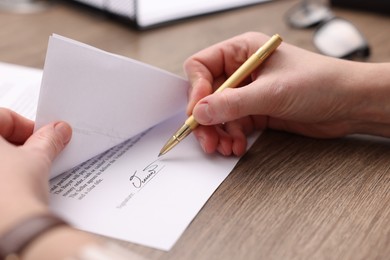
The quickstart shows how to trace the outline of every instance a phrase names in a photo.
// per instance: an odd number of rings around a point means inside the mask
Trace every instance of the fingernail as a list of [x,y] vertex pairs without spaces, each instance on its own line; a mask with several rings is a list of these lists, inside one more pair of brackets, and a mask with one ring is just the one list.
[[195,110],[194,111],[195,117],[204,124],[211,123],[213,118],[212,117],[210,114],[210,109],[208,104],[207,103],[203,103],[197,105]]
[[70,127],[67,123],[63,122],[59,122],[55,124],[54,128],[57,134],[60,135],[61,138],[63,143],[66,144],[70,141],[72,133],[72,131]]

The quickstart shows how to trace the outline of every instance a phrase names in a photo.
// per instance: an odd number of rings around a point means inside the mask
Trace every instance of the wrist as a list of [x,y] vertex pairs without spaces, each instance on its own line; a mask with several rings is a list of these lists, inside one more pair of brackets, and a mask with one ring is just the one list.
[[[64,221],[51,213],[48,212],[44,213],[30,215],[19,220],[12,226],[8,226],[6,230],[0,235],[0,259],[27,259],[32,260],[37,259],[41,260],[50,259],[64,259],[70,257],[75,256],[81,248],[88,244],[97,244],[98,242],[96,238],[84,232],[73,229]],[[66,241],[65,245],[62,241]]]
[[8,205],[1,209],[4,210],[4,214],[2,214],[0,224],[0,238],[5,231],[12,227],[13,227],[23,220],[36,215],[49,213],[48,206],[40,202],[36,201],[29,202],[24,200],[23,205],[16,203],[8,202]]
[[355,133],[375,135],[390,137],[390,105],[389,101],[390,97],[390,64],[355,63],[351,66],[354,66],[353,81],[351,93],[355,93],[355,104],[353,109],[351,109],[351,117],[354,121],[354,127],[353,132]]
[[44,213],[31,216],[21,220],[16,224],[4,232],[0,238],[0,259],[20,259],[20,256],[24,255],[24,254],[33,243],[41,237],[55,228],[66,224],[62,219],[50,213]]
[[[62,225],[51,229],[47,232],[40,236],[31,243],[26,249],[23,253],[23,259],[33,260],[37,259],[41,260],[62,259],[77,259],[75,258],[71,258],[78,254],[80,250],[87,245],[96,244],[94,245],[98,245],[102,242],[98,238],[90,234],[73,228],[67,225]],[[62,242],[66,241],[66,243]]]

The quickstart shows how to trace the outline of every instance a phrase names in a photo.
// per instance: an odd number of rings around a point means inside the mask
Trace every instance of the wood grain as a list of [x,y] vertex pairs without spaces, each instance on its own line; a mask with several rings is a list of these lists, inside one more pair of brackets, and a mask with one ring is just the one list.
[[[318,140],[275,131],[266,131],[239,163],[206,204],[171,251],[165,252],[129,243],[119,242],[134,252],[149,259],[390,259],[390,143],[387,139],[356,136],[333,140]],[[212,44],[247,31],[260,31],[270,35],[278,33],[288,42],[316,52],[312,39],[314,29],[298,30],[289,28],[284,21],[284,13],[298,1],[278,1],[190,19],[167,26],[146,31],[136,31],[126,24],[118,22],[99,12],[63,1],[58,1],[48,10],[41,13],[24,15],[18,14],[0,13],[0,61],[35,67],[43,68],[48,36],[53,33],[64,35],[108,51],[140,60],[183,76],[182,65],[187,57],[199,50]],[[390,61],[390,36],[388,32],[390,17],[342,9],[333,9],[336,14],[354,23],[367,38],[372,48],[371,62]]]

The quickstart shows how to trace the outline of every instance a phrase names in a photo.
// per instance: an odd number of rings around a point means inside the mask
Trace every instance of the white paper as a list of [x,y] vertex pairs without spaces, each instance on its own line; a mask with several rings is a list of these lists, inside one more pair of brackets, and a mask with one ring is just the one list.
[[16,112],[23,115],[31,120],[35,120],[36,109],[42,75],[42,71],[41,70],[0,62],[0,107],[12,108]]
[[240,7],[242,6],[269,1],[270,0],[212,0],[214,1],[206,0],[163,0],[165,1],[157,0],[139,0],[137,3],[137,12],[136,16],[137,22],[141,27],[146,27],[151,25],[173,20],[180,19],[197,15],[200,15],[223,10]]
[[[86,231],[163,250],[170,250],[209,198],[227,176],[239,160],[235,157],[225,157],[218,155],[205,155],[192,134],[164,156],[159,158],[157,156],[161,148],[174,131],[184,122],[185,114],[180,101],[176,112],[174,110],[168,119],[144,131],[64,173],[50,180],[50,208],[78,228]],[[84,102],[78,102],[79,93],[70,87],[56,91],[48,91],[49,88],[58,89],[58,85],[50,84],[40,96],[40,113],[45,114],[49,108],[57,113],[53,118],[63,118],[71,105],[73,110],[82,112],[86,108]],[[45,65],[44,78],[58,74],[58,70],[63,70],[62,53],[70,46],[53,45],[60,61]],[[81,46],[92,55],[100,55],[101,51],[64,39],[67,44]],[[62,105],[62,109],[56,109],[55,105],[44,99],[57,100],[65,95],[68,103]],[[9,67],[21,78],[29,79],[24,74],[28,75],[29,70],[18,67]],[[98,100],[106,94],[104,90],[91,92],[88,100]],[[161,95],[161,102],[170,102],[170,97],[165,95],[165,88],[158,88],[156,93]],[[130,117],[129,113],[117,107],[116,115]],[[13,88],[25,89],[26,82],[15,82]],[[68,53],[66,59],[72,60],[72,56],[85,56],[73,51]],[[88,146],[90,142],[98,141],[87,136],[82,142]],[[133,90],[132,95],[143,95],[144,88]],[[90,111],[92,117],[101,115],[98,108]],[[28,77],[32,79],[41,76],[38,70]],[[83,72],[78,78],[82,83],[88,75]],[[75,84],[75,80],[64,77],[61,86],[69,80]],[[258,135],[254,135],[248,140],[250,146]],[[72,121],[79,115],[72,115],[65,119]],[[111,83],[105,86],[106,91],[112,91]],[[157,70],[160,73],[178,79],[173,75]],[[176,87],[181,91],[182,86],[180,79]],[[138,110],[130,109],[133,114],[137,114]],[[74,57],[74,62],[79,62],[78,57]],[[90,88],[85,85],[80,85],[80,88]],[[97,135],[93,138],[106,138]],[[79,141],[85,137],[80,134]],[[159,84],[164,86],[164,79]],[[80,151],[75,150],[76,157]],[[137,66],[145,66],[137,62]],[[65,156],[60,160],[67,160]],[[123,74],[117,77],[124,78]],[[124,58],[113,56],[118,59]],[[36,86],[32,89],[38,90]]]
[[60,36],[55,35],[50,37],[41,88],[36,121],[36,129],[51,121],[63,120],[71,124],[73,131],[72,139],[63,152],[54,162],[51,176],[55,176],[130,138],[144,130],[167,119],[175,113],[185,107],[188,85],[187,81],[177,76],[131,59],[114,55]]
[[125,17],[136,22],[139,27],[146,27],[161,23],[168,22],[174,20],[225,10],[244,6],[254,4],[271,1],[269,0],[201,0],[75,0],[90,5],[102,10]]
[[158,151],[164,144],[166,136],[170,136],[176,127],[184,122],[184,112],[180,115],[170,119],[148,131],[109,151],[73,170],[59,176],[51,181],[51,205],[55,211],[78,228],[95,233],[136,243],[168,251],[174,244],[208,199],[227,176],[237,162],[239,158],[204,154],[193,136],[188,137],[162,158],[157,158]]

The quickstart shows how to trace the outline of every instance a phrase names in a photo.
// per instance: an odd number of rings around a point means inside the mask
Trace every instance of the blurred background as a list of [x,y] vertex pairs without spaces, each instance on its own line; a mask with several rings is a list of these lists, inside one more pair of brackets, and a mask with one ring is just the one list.
[[[316,18],[324,13],[315,8],[307,8],[308,5],[323,6],[334,15],[350,22],[364,37],[369,45],[389,46],[389,39],[386,34],[390,21],[388,17],[389,9],[388,1],[371,0],[373,1],[324,0],[300,1],[295,0],[249,1],[214,1],[215,6],[202,9],[205,4],[199,1],[170,0],[171,4],[167,10],[161,7],[161,0],[142,0],[138,1],[116,0],[109,1],[84,0],[76,1],[66,0],[0,0],[0,36],[2,40],[0,44],[0,61],[14,63],[43,69],[44,60],[48,37],[54,33],[78,40],[105,50],[137,59],[182,75],[182,64],[186,58],[195,52],[212,44],[247,31],[258,31],[271,35],[275,33],[282,35],[285,41],[315,52],[320,52],[313,40],[318,24],[304,28],[294,27],[289,20],[293,16],[291,11],[299,12],[298,19]],[[137,10],[147,9],[148,5],[154,7],[150,14],[145,14],[153,17],[155,13],[168,12],[168,16],[144,28],[140,27],[135,19]],[[366,60],[375,62],[386,61],[390,55],[389,48],[371,47],[370,56]]]

